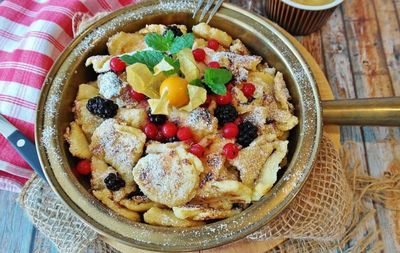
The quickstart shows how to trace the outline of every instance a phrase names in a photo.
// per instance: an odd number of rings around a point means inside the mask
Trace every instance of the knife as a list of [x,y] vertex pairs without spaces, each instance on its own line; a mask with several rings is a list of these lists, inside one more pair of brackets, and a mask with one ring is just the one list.
[[8,141],[14,148],[24,159],[33,169],[40,177],[46,180],[41,165],[39,161],[38,156],[35,145],[24,135],[0,114],[0,132]]

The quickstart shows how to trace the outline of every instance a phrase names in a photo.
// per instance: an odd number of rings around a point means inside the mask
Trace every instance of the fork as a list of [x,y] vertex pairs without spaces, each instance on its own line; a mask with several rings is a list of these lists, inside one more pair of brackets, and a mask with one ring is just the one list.
[[[209,12],[214,2],[215,2],[214,8],[213,9],[209,15],[208,19],[206,23],[208,24],[216,13],[220,7],[223,3],[223,0],[208,0],[203,10],[199,19],[199,22],[201,22],[204,18],[206,16],[207,12]],[[206,0],[198,0],[198,3],[196,8],[193,14],[193,18],[197,15],[203,5],[205,1]]]

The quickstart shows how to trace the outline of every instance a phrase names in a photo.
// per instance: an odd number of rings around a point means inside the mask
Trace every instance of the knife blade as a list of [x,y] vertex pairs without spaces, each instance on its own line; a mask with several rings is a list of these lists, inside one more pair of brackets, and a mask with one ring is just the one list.
[[24,135],[14,126],[5,118],[0,113],[0,132],[14,148],[24,159],[40,177],[46,180],[41,165],[39,161],[38,156],[35,145]]

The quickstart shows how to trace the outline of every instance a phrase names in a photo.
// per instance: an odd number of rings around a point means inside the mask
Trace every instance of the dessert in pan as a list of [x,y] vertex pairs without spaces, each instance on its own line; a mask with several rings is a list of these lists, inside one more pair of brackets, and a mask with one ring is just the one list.
[[285,165],[289,133],[298,123],[282,73],[278,72],[261,57],[252,54],[240,40],[204,23],[189,28],[183,25],[149,25],[135,33],[119,32],[108,39],[107,46],[109,55],[98,55],[89,57],[86,62],[87,68],[93,68],[98,75],[96,81],[80,85],[73,107],[75,119],[66,130],[65,137],[71,154],[80,160],[76,168],[79,173],[89,176],[92,194],[109,208],[126,218],[154,225],[178,227],[197,226],[236,215],[267,193],[276,181],[278,170]]

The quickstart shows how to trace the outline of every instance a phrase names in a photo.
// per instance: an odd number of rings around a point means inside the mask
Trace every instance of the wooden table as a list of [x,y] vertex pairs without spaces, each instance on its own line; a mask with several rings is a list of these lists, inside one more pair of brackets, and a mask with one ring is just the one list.
[[[308,36],[298,37],[299,41],[310,51],[326,74],[337,99],[400,96],[400,0],[345,0],[344,4],[333,15],[327,24],[319,31]],[[341,127],[341,139],[342,145],[351,151],[351,166],[359,161],[365,173],[375,176],[381,176],[386,171],[400,171],[400,128],[371,127]],[[16,203],[17,193],[0,192],[0,238],[1,252],[35,252],[39,253],[56,252],[52,244],[35,229]],[[372,230],[380,229],[386,253],[400,252],[400,211],[390,211],[375,203],[368,204],[377,210],[375,217],[369,221],[365,229],[365,234]],[[257,11],[263,14],[265,0],[248,1],[244,0],[229,1]],[[393,205],[400,206],[400,200]]]

